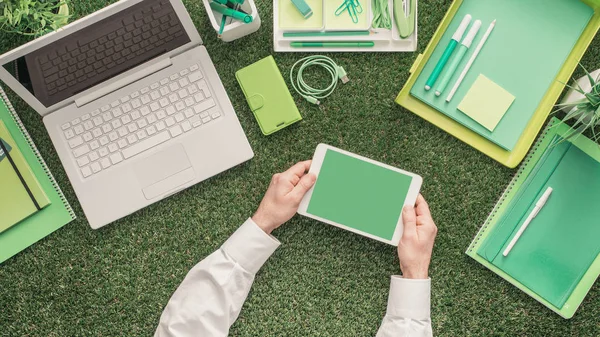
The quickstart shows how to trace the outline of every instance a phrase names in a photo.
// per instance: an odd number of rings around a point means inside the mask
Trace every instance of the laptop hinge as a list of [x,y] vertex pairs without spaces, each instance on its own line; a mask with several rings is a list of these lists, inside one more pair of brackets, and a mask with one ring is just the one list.
[[143,78],[161,70],[172,65],[171,58],[167,58],[150,65],[143,69],[126,77],[107,85],[103,86],[97,90],[80,98],[75,100],[76,105],[80,107],[94,101],[95,100],[126,86]]

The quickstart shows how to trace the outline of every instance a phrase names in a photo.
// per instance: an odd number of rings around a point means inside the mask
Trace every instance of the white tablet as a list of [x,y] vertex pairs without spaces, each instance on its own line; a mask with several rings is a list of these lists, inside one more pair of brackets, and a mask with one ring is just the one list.
[[403,227],[401,212],[405,205],[414,205],[422,183],[422,178],[415,174],[345,151],[323,144],[319,144],[315,152],[309,172],[318,176],[315,185],[308,192],[301,202],[298,213],[305,216],[378,240],[392,245],[397,246],[402,235]]

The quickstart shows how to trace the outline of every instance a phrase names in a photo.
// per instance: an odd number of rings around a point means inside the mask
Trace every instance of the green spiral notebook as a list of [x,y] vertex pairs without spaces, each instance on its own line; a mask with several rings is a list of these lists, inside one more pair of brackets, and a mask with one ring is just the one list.
[[0,233],[39,211],[51,203],[26,161],[3,122],[0,119],[0,228]]
[[44,207],[0,233],[0,264],[35,243],[76,218],[74,213],[44,161],[5,94],[2,88],[0,88],[0,120],[5,126],[14,143],[10,147],[18,148],[23,157],[47,198],[49,203]]
[[[596,204],[600,193],[600,147],[590,139],[580,136],[565,142],[563,138],[570,128],[556,119],[553,119],[524,162],[466,252],[471,257],[560,315],[565,318],[571,318],[600,274],[600,227],[598,223],[600,211]],[[506,258],[502,253],[523,223],[547,187],[552,187],[553,191],[545,205],[531,222]]]

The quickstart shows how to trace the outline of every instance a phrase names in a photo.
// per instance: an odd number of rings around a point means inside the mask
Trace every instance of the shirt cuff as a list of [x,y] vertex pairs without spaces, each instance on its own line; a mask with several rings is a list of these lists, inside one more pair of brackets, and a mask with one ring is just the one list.
[[266,233],[249,217],[222,246],[221,249],[237,263],[251,273],[256,274],[260,268],[279,246],[281,243],[271,235]]
[[417,320],[424,320],[430,318],[430,295],[431,279],[407,279],[400,276],[392,276],[391,281],[390,292],[388,300],[387,315],[397,317],[402,317]]

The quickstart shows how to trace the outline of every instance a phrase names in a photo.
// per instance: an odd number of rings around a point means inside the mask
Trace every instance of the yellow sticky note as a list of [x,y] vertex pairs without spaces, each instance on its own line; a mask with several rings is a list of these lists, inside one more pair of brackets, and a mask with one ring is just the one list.
[[459,110],[489,130],[493,132],[496,127],[513,102],[515,97],[503,88],[485,76],[480,74],[461,102],[458,106]]

